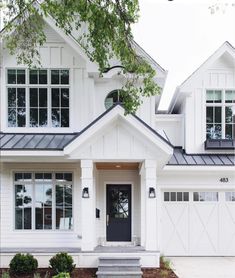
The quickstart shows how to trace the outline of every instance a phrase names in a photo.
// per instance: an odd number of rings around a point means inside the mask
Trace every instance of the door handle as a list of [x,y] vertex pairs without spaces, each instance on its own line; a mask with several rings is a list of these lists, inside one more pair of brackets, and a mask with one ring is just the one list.
[[109,214],[107,214],[106,217],[106,223],[108,227],[109,224]]

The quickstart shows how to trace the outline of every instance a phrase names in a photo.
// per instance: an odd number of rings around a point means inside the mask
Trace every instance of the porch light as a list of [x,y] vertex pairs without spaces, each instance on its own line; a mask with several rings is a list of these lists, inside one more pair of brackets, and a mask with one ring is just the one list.
[[82,191],[82,198],[89,198],[89,191],[88,187],[84,187]]
[[155,198],[156,197],[155,188],[151,187],[149,187],[149,198]]

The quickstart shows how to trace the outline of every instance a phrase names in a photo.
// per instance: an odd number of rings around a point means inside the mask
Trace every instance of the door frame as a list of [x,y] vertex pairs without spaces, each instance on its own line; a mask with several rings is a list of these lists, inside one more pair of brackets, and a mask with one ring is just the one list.
[[[126,245],[130,244],[133,240],[133,225],[134,219],[133,215],[134,201],[134,182],[132,181],[105,181],[104,184],[104,193],[103,197],[105,202],[103,227],[104,227],[105,244],[110,245],[118,245],[124,243],[122,244]],[[108,184],[113,185],[130,185],[131,187],[131,227],[131,241],[120,242],[118,241],[113,242],[111,241],[107,241],[107,227],[106,223],[107,209],[107,186]]]

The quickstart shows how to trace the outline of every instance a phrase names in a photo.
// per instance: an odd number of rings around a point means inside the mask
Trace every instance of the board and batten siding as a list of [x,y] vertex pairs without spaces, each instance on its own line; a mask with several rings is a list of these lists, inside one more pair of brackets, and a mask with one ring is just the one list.
[[[185,116],[185,148],[187,153],[205,153],[204,144],[206,137],[206,89],[215,89],[219,90],[228,89],[235,89],[235,67],[231,64],[226,55],[223,55],[203,73],[198,76],[193,82],[184,89],[188,94],[185,101],[185,108],[182,112]],[[227,152],[224,149],[223,152]]]
[[[80,173],[80,168],[79,164],[32,164],[12,164],[2,164],[1,169],[1,189],[0,193],[1,213],[1,234],[0,241],[1,248],[39,248],[68,247],[79,248],[80,246],[81,224],[80,226],[81,202]],[[74,225],[73,230],[69,231],[49,230],[15,230],[14,223],[14,197],[13,174],[16,171],[23,172],[27,171],[48,172],[52,171],[53,172],[57,171],[64,172],[68,171],[73,173],[73,217]]]
[[[2,105],[0,106],[1,122],[1,130],[5,132],[12,132],[13,130],[16,132],[44,132],[48,133],[57,132],[76,132],[80,131],[88,125],[105,111],[104,101],[108,93],[116,89],[120,89],[125,83],[124,76],[116,75],[106,78],[100,78],[98,72],[88,72],[90,69],[90,64],[80,53],[84,50],[80,50],[77,52],[58,34],[49,26],[45,24],[45,33],[47,38],[46,42],[43,46],[39,47],[39,51],[41,59],[41,64],[43,68],[52,69],[70,69],[70,128],[8,128],[7,123],[7,95],[6,88],[7,68],[25,68],[25,66],[17,64],[16,56],[8,54],[7,49],[3,49],[3,53],[2,57],[0,71],[1,69],[0,79],[1,83],[0,90],[0,101]],[[154,97],[144,98],[143,103],[136,113],[141,118],[148,124],[154,127],[155,101]]]

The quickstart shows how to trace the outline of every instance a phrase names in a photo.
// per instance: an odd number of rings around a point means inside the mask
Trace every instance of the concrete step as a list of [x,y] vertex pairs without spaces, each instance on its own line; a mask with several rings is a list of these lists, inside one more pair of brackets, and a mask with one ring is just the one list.
[[96,274],[98,278],[118,278],[122,277],[129,278],[141,278],[142,274],[140,262],[140,258],[136,257],[100,257],[99,260],[98,270]]
[[97,277],[100,278],[118,278],[122,277],[129,278],[141,278],[142,276],[142,272],[140,271],[129,271],[131,272],[125,271],[99,271],[99,269],[96,273]]
[[140,265],[133,265],[125,264],[119,265],[121,264],[116,265],[114,264],[100,265],[99,263],[99,268],[98,266],[99,271],[121,271],[119,270],[126,271],[137,271],[135,270],[140,269]]
[[102,264],[134,264],[139,265],[140,258],[134,257],[100,257],[99,259],[99,263]]

